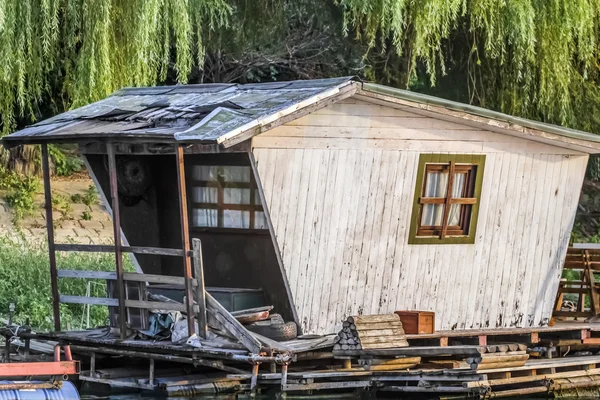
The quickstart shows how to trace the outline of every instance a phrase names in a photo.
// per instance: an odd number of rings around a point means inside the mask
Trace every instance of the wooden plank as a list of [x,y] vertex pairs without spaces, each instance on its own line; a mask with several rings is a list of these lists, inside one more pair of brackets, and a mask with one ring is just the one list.
[[47,144],[42,144],[42,165],[43,173],[45,210],[49,257],[50,275],[52,299],[53,319],[54,327],[55,331],[61,331],[59,300],[59,293],[57,276],[56,249],[54,234],[52,203],[52,196],[50,176],[49,156]]
[[184,289],[187,315],[188,335],[191,336],[195,333],[195,319],[193,301],[194,303],[194,293],[192,285],[192,271],[191,260],[189,256],[190,246],[189,217],[187,203],[187,192],[185,176],[184,154],[182,146],[177,146],[176,153],[177,178],[180,221],[182,251],[184,252],[183,263]]
[[117,307],[119,304],[118,299],[112,298],[102,298],[94,297],[80,296],[60,295],[60,303],[79,304],[84,304],[97,305],[110,306]]
[[203,254],[200,239],[195,238],[192,240],[193,244],[193,251],[194,273],[196,285],[195,294],[195,299],[198,306],[198,312],[197,317],[199,333],[197,334],[204,339],[208,339],[208,328],[206,306],[206,296],[204,280],[203,261]]
[[379,343],[383,344],[388,343],[404,343],[405,347],[408,343],[403,337],[403,335],[392,335],[390,336],[375,336],[359,337],[360,344],[362,345],[373,344]]
[[253,354],[259,354],[261,349],[261,343],[255,338],[251,334],[244,326],[240,323],[216,300],[207,292],[206,295],[206,299],[208,311],[233,335]]
[[367,355],[378,356],[408,356],[412,357],[443,356],[478,356],[487,352],[486,346],[448,346],[444,347],[436,346],[411,346],[409,347],[402,347],[390,349],[376,349],[358,350],[334,351],[335,356],[363,356]]
[[[152,301],[130,300],[125,300],[124,307],[129,308],[156,309],[171,311],[176,311],[185,312],[186,310],[185,305],[178,303],[156,302]],[[112,298],[105,298],[81,296],[60,295],[60,303],[77,304],[81,304],[98,305],[116,307],[118,306],[118,299]]]
[[385,314],[383,315],[363,315],[351,316],[347,319],[350,323],[354,323],[356,325],[357,329],[361,328],[365,328],[370,325],[374,323],[398,323],[400,320],[397,314]]
[[[127,253],[153,255],[176,256],[183,256],[184,254],[183,250],[179,249],[135,246],[122,246],[122,252]],[[88,252],[96,252],[109,253],[115,251],[115,246],[109,245],[97,245],[75,244],[56,244],[56,250],[59,251]]]
[[113,143],[107,143],[107,150],[111,201],[114,243],[114,248],[117,280],[118,312],[119,319],[118,323],[121,339],[124,340],[127,335],[126,322],[125,295],[125,286],[123,278],[124,273],[122,255],[121,251],[122,247],[120,219],[120,206],[119,201],[116,165],[115,148]]
[[[184,285],[184,277],[179,277],[163,275],[145,274],[131,273],[125,272],[122,277],[126,281],[130,281],[156,283],[178,285]],[[99,279],[112,280],[116,280],[118,275],[114,272],[98,271],[74,270],[58,270],[58,277],[63,278]],[[193,286],[197,285],[195,280],[193,280]]]

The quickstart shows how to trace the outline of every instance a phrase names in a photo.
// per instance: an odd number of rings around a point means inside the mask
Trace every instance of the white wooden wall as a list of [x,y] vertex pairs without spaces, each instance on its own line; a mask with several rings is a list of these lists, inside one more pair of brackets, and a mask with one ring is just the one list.
[[[294,302],[305,334],[334,332],[347,315],[386,313],[396,310],[415,309],[436,311],[436,329],[461,329],[544,325],[550,316],[588,157],[572,151],[417,115],[409,112],[349,99],[253,138],[253,149]],[[407,245],[418,160],[421,153],[474,153],[487,155],[475,245]]]

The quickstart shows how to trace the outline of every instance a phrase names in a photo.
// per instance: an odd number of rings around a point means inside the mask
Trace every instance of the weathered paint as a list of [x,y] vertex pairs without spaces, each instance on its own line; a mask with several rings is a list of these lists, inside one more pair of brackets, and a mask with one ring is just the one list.
[[[459,329],[545,325],[550,316],[588,157],[582,153],[415,115],[391,108],[347,100],[253,138],[253,149],[287,276],[304,333],[321,333],[335,331],[343,318],[351,314],[387,313],[402,309],[432,310],[436,312],[436,329]],[[407,245],[419,153],[487,154],[475,244],[449,245]]]

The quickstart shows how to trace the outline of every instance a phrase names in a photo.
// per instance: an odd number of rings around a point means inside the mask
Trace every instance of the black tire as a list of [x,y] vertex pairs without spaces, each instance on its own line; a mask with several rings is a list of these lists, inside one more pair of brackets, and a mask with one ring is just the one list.
[[297,336],[297,325],[293,322],[282,323],[278,322],[273,323],[269,320],[246,325],[246,328],[250,331],[261,335],[276,341],[285,341],[295,339]]

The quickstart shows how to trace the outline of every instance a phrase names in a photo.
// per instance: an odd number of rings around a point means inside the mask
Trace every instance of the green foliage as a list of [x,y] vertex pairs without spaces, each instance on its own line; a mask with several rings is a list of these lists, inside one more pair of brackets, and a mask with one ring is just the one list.
[[10,132],[16,125],[15,115],[31,121],[36,116],[38,103],[50,96],[50,114],[71,106],[77,107],[106,96],[120,87],[138,85],[154,85],[158,80],[165,81],[168,71],[174,71],[178,82],[185,83],[194,63],[200,64],[204,53],[204,37],[207,31],[225,25],[231,10],[230,4],[223,0],[0,0],[0,110],[4,133]]
[[54,211],[58,211],[60,214],[60,220],[64,220],[73,219],[73,218],[70,214],[72,213],[73,209],[71,202],[72,196],[70,197],[62,194],[54,193],[52,195],[52,207]]
[[68,152],[58,146],[52,144],[48,146],[49,155],[52,160],[54,168],[54,173],[58,176],[69,176],[75,173],[80,172],[83,168],[83,162],[81,158],[77,155],[72,152]]
[[[0,0],[0,111],[4,134],[21,124],[102,98],[121,87],[180,82],[261,81],[357,74],[377,82],[421,90],[517,115],[592,131],[600,129],[600,100],[598,59],[600,14],[600,0],[509,0],[300,0],[275,2],[267,0]],[[59,174],[71,169],[58,154],[54,158]]]
[[353,29],[358,37],[366,40],[371,49],[385,51],[391,43],[397,56],[404,58],[405,83],[420,79],[418,66],[421,62],[432,86],[447,73],[451,84],[465,95],[467,101],[514,114],[593,131],[598,125],[600,98],[598,87],[598,26],[600,22],[600,2],[592,0],[568,0],[546,1],[518,0],[505,1],[489,0],[369,0],[337,0],[343,8],[346,29]]
[[[0,238],[0,315],[7,316],[10,303],[15,303],[16,311],[14,320],[18,323],[24,323],[28,317],[32,326],[37,329],[52,329],[52,301],[50,283],[48,252],[45,246],[31,244],[23,246],[12,243],[6,238]],[[114,271],[114,255],[110,254],[95,255],[88,253],[57,253],[57,263],[60,269],[104,271]],[[87,328],[86,323],[82,324],[85,306],[74,304],[61,304],[61,319],[64,329],[69,325],[73,329]],[[61,294],[71,295],[86,296],[88,280],[60,278],[59,283],[59,290]],[[108,316],[107,307],[93,306],[90,309],[90,324],[92,326],[106,325]],[[101,297],[106,297],[106,285],[104,281],[94,279],[90,285],[90,296]],[[132,271],[132,267],[127,258],[123,258],[127,271]]]
[[99,201],[99,196],[95,186],[93,185],[89,185],[84,195],[83,194],[82,202],[89,207],[90,207],[95,204]]
[[18,174],[3,167],[0,167],[0,189],[5,192],[4,197],[7,203],[13,210],[13,216],[14,222],[17,222],[30,213],[35,209],[35,196],[40,188],[39,180],[33,176],[27,176]]
[[90,211],[86,210],[84,211],[83,211],[81,215],[81,219],[85,220],[87,221],[92,220],[92,215]]

